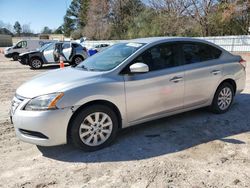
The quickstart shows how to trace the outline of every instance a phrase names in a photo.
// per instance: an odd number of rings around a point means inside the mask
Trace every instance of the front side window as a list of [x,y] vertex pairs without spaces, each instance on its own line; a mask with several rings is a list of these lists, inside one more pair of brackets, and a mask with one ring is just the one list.
[[131,42],[129,43],[122,43],[116,44],[107,49],[96,54],[88,58],[76,67],[77,68],[81,68],[93,71],[107,71],[112,69],[116,67],[121,64],[124,60],[134,53],[144,45],[144,43]]
[[133,63],[141,62],[147,64],[149,68],[149,71],[161,70],[162,69],[178,66],[179,65],[178,58],[177,49],[176,45],[172,44],[162,44],[157,46],[156,46],[147,50],[134,60]]
[[23,48],[27,47],[27,41],[22,41],[22,48]]
[[190,64],[199,62],[206,61],[219,58],[220,54],[221,56],[221,52],[220,50],[216,48],[206,44],[196,43],[187,43],[182,45],[183,56],[185,64]]
[[18,43],[17,44],[15,48],[23,48],[27,47],[27,41],[21,41]]

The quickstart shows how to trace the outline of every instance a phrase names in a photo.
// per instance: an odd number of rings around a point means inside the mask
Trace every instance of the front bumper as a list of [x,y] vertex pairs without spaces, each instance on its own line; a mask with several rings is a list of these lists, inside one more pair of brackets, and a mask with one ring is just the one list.
[[17,137],[21,140],[30,143],[43,146],[53,146],[67,143],[67,129],[69,121],[72,115],[72,110],[69,108],[60,109],[56,110],[42,111],[28,111],[22,110],[23,106],[28,102],[25,99],[16,109],[15,111],[11,110],[11,115]]
[[29,65],[28,60],[28,58],[25,58],[19,57],[18,60],[22,65]]
[[9,54],[5,54],[3,55],[7,58],[12,58],[13,54],[11,53],[7,53]]

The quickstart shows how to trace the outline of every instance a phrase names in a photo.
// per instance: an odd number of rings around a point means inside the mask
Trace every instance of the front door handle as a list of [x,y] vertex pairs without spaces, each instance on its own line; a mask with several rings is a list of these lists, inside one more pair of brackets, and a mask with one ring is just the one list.
[[212,73],[210,74],[216,75],[220,73],[222,71],[218,70],[214,70],[210,72]]
[[171,77],[170,81],[176,83],[177,83],[182,80],[183,80],[183,77],[180,77],[176,76],[172,78]]

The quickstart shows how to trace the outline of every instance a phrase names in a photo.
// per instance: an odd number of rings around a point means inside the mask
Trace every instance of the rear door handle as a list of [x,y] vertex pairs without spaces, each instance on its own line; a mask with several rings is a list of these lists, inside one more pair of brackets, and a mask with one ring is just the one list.
[[172,78],[171,77],[170,81],[176,83],[184,79],[182,78],[184,77],[180,77],[176,76]]
[[212,73],[210,74],[216,75],[220,73],[222,71],[218,70],[214,70],[210,72]]

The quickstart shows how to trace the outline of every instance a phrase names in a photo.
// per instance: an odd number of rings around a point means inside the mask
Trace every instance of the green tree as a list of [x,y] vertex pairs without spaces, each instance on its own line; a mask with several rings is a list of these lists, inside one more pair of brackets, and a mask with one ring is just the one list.
[[41,33],[44,34],[51,34],[52,33],[52,29],[51,29],[47,26],[46,26],[42,29]]
[[74,30],[81,30],[86,26],[87,22],[87,14],[89,2],[89,0],[72,0],[72,1],[68,9],[64,18],[64,22],[63,26],[64,32],[66,36],[70,36],[70,33]]
[[134,22],[134,19],[141,13],[144,8],[144,4],[139,0],[111,0],[110,5],[111,3],[111,14],[110,16],[112,24],[112,36],[114,36],[114,38],[121,39],[125,37],[127,37],[128,25]]
[[74,31],[75,27],[74,26],[74,21],[66,16],[64,16],[64,24],[62,25],[62,29],[65,36],[68,37],[69,37],[72,31]]
[[22,29],[20,23],[17,21],[16,21],[13,27],[14,29],[14,30],[19,37],[22,31]]
[[63,26],[59,26],[59,27],[52,32],[55,34],[63,34]]

